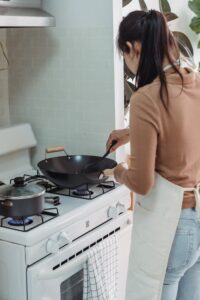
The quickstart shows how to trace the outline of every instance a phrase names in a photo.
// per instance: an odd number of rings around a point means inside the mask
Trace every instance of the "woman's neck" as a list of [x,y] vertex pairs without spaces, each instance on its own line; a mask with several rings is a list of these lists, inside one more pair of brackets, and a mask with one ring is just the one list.
[[168,64],[163,66],[163,71],[166,72],[171,72],[169,73],[174,72],[177,71],[173,68],[175,67],[179,69],[180,67],[180,60],[178,60],[172,63],[170,63]]

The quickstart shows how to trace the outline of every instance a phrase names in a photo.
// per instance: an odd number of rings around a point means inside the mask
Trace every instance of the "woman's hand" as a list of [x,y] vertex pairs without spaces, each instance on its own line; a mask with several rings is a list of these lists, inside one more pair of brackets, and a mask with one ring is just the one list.
[[107,141],[106,146],[107,151],[108,149],[114,139],[115,140],[118,142],[112,147],[110,152],[112,152],[116,151],[117,148],[129,142],[130,137],[129,128],[125,128],[127,129],[121,129],[112,131]]

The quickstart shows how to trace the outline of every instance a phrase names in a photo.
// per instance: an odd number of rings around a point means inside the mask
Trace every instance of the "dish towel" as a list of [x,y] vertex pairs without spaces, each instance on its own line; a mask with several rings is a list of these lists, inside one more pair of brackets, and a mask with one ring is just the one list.
[[86,263],[84,265],[84,272],[83,295],[83,300],[117,300],[118,272],[118,263],[119,265],[118,256],[118,243],[116,235],[112,235],[99,243],[88,250],[87,259]]

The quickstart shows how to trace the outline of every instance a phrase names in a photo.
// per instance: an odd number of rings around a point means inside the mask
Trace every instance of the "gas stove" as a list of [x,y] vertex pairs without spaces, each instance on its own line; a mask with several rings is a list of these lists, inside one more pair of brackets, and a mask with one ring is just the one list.
[[[82,186],[75,189],[67,189],[56,186],[50,182],[40,173],[32,167],[29,153],[30,148],[36,145],[36,140],[29,124],[24,124],[0,130],[0,181],[4,184],[10,184],[10,179],[20,176],[28,176],[30,181],[43,186],[46,190],[44,197],[44,209],[40,215],[29,216],[27,220],[13,220],[19,224],[14,224],[11,218],[0,216],[0,241],[1,261],[5,266],[0,273],[0,299],[11,300],[15,299],[28,300],[45,300],[82,299],[84,275],[83,268],[89,249],[114,235],[118,236],[119,254],[119,280],[120,284],[119,295],[116,300],[125,300],[125,279],[127,274],[132,222],[132,213],[129,209],[131,203],[129,191],[126,187],[115,182],[112,177],[102,184]],[[74,289],[73,276],[81,276],[79,296],[70,297],[67,293],[77,293],[77,288]],[[14,289],[7,289],[5,283],[9,281]],[[63,290],[63,286],[68,286],[69,288]],[[14,137],[22,137],[20,141]]]
[[[88,200],[92,200],[105,194],[115,189],[120,186],[120,185],[113,180],[108,180],[100,184],[93,185],[89,184],[82,185],[75,188],[66,188],[57,186],[48,180],[45,176],[41,174],[39,170],[32,170],[22,175],[18,173],[18,178],[22,178],[26,180],[27,183],[33,182],[45,188],[46,192],[44,198],[44,210],[39,214],[26,217],[11,218],[9,217],[0,216],[0,226],[11,230],[15,230],[25,232],[29,231],[44,224],[52,219],[57,217],[62,214],[63,207],[67,205],[71,202],[70,207],[73,207],[73,205],[77,200],[76,199]],[[14,180],[12,177],[9,181],[11,182]],[[1,185],[4,185],[5,183],[1,181]],[[66,212],[70,211],[68,208]],[[4,180],[8,183],[8,180]],[[69,199],[71,198],[76,198],[74,199]],[[84,201],[81,202],[84,203]]]
[[[28,217],[33,221],[29,224],[14,225],[10,224],[11,219],[0,215],[0,238],[10,242],[19,243],[25,246],[30,246],[49,236],[50,233],[54,234],[54,233],[71,223],[83,220],[83,225],[77,227],[77,233],[75,233],[74,240],[81,234],[82,229],[84,229],[84,233],[91,230],[96,226],[118,216],[120,214],[126,211],[130,205],[130,200],[127,196],[127,188],[112,181],[104,184],[108,187],[90,186],[90,190],[92,190],[95,195],[94,199],[90,199],[86,196],[79,196],[75,197],[72,190],[60,188],[43,179],[42,184],[46,183],[48,185],[47,190],[44,196],[44,211],[39,215],[35,215]],[[38,182],[36,178],[34,178],[34,182]],[[39,184],[41,184],[41,177],[39,180]],[[33,170],[31,171],[35,173],[37,171]],[[91,217],[95,220],[89,220]],[[98,211],[98,215],[97,217],[96,211]],[[92,217],[93,212],[95,217]]]

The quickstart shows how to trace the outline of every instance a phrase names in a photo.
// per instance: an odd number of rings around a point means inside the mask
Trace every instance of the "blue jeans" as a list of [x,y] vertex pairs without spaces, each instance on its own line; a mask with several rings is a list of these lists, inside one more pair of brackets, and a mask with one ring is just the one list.
[[175,237],[170,254],[167,268],[164,282],[161,300],[200,300],[200,215],[193,209],[182,209],[181,216],[178,225]]

